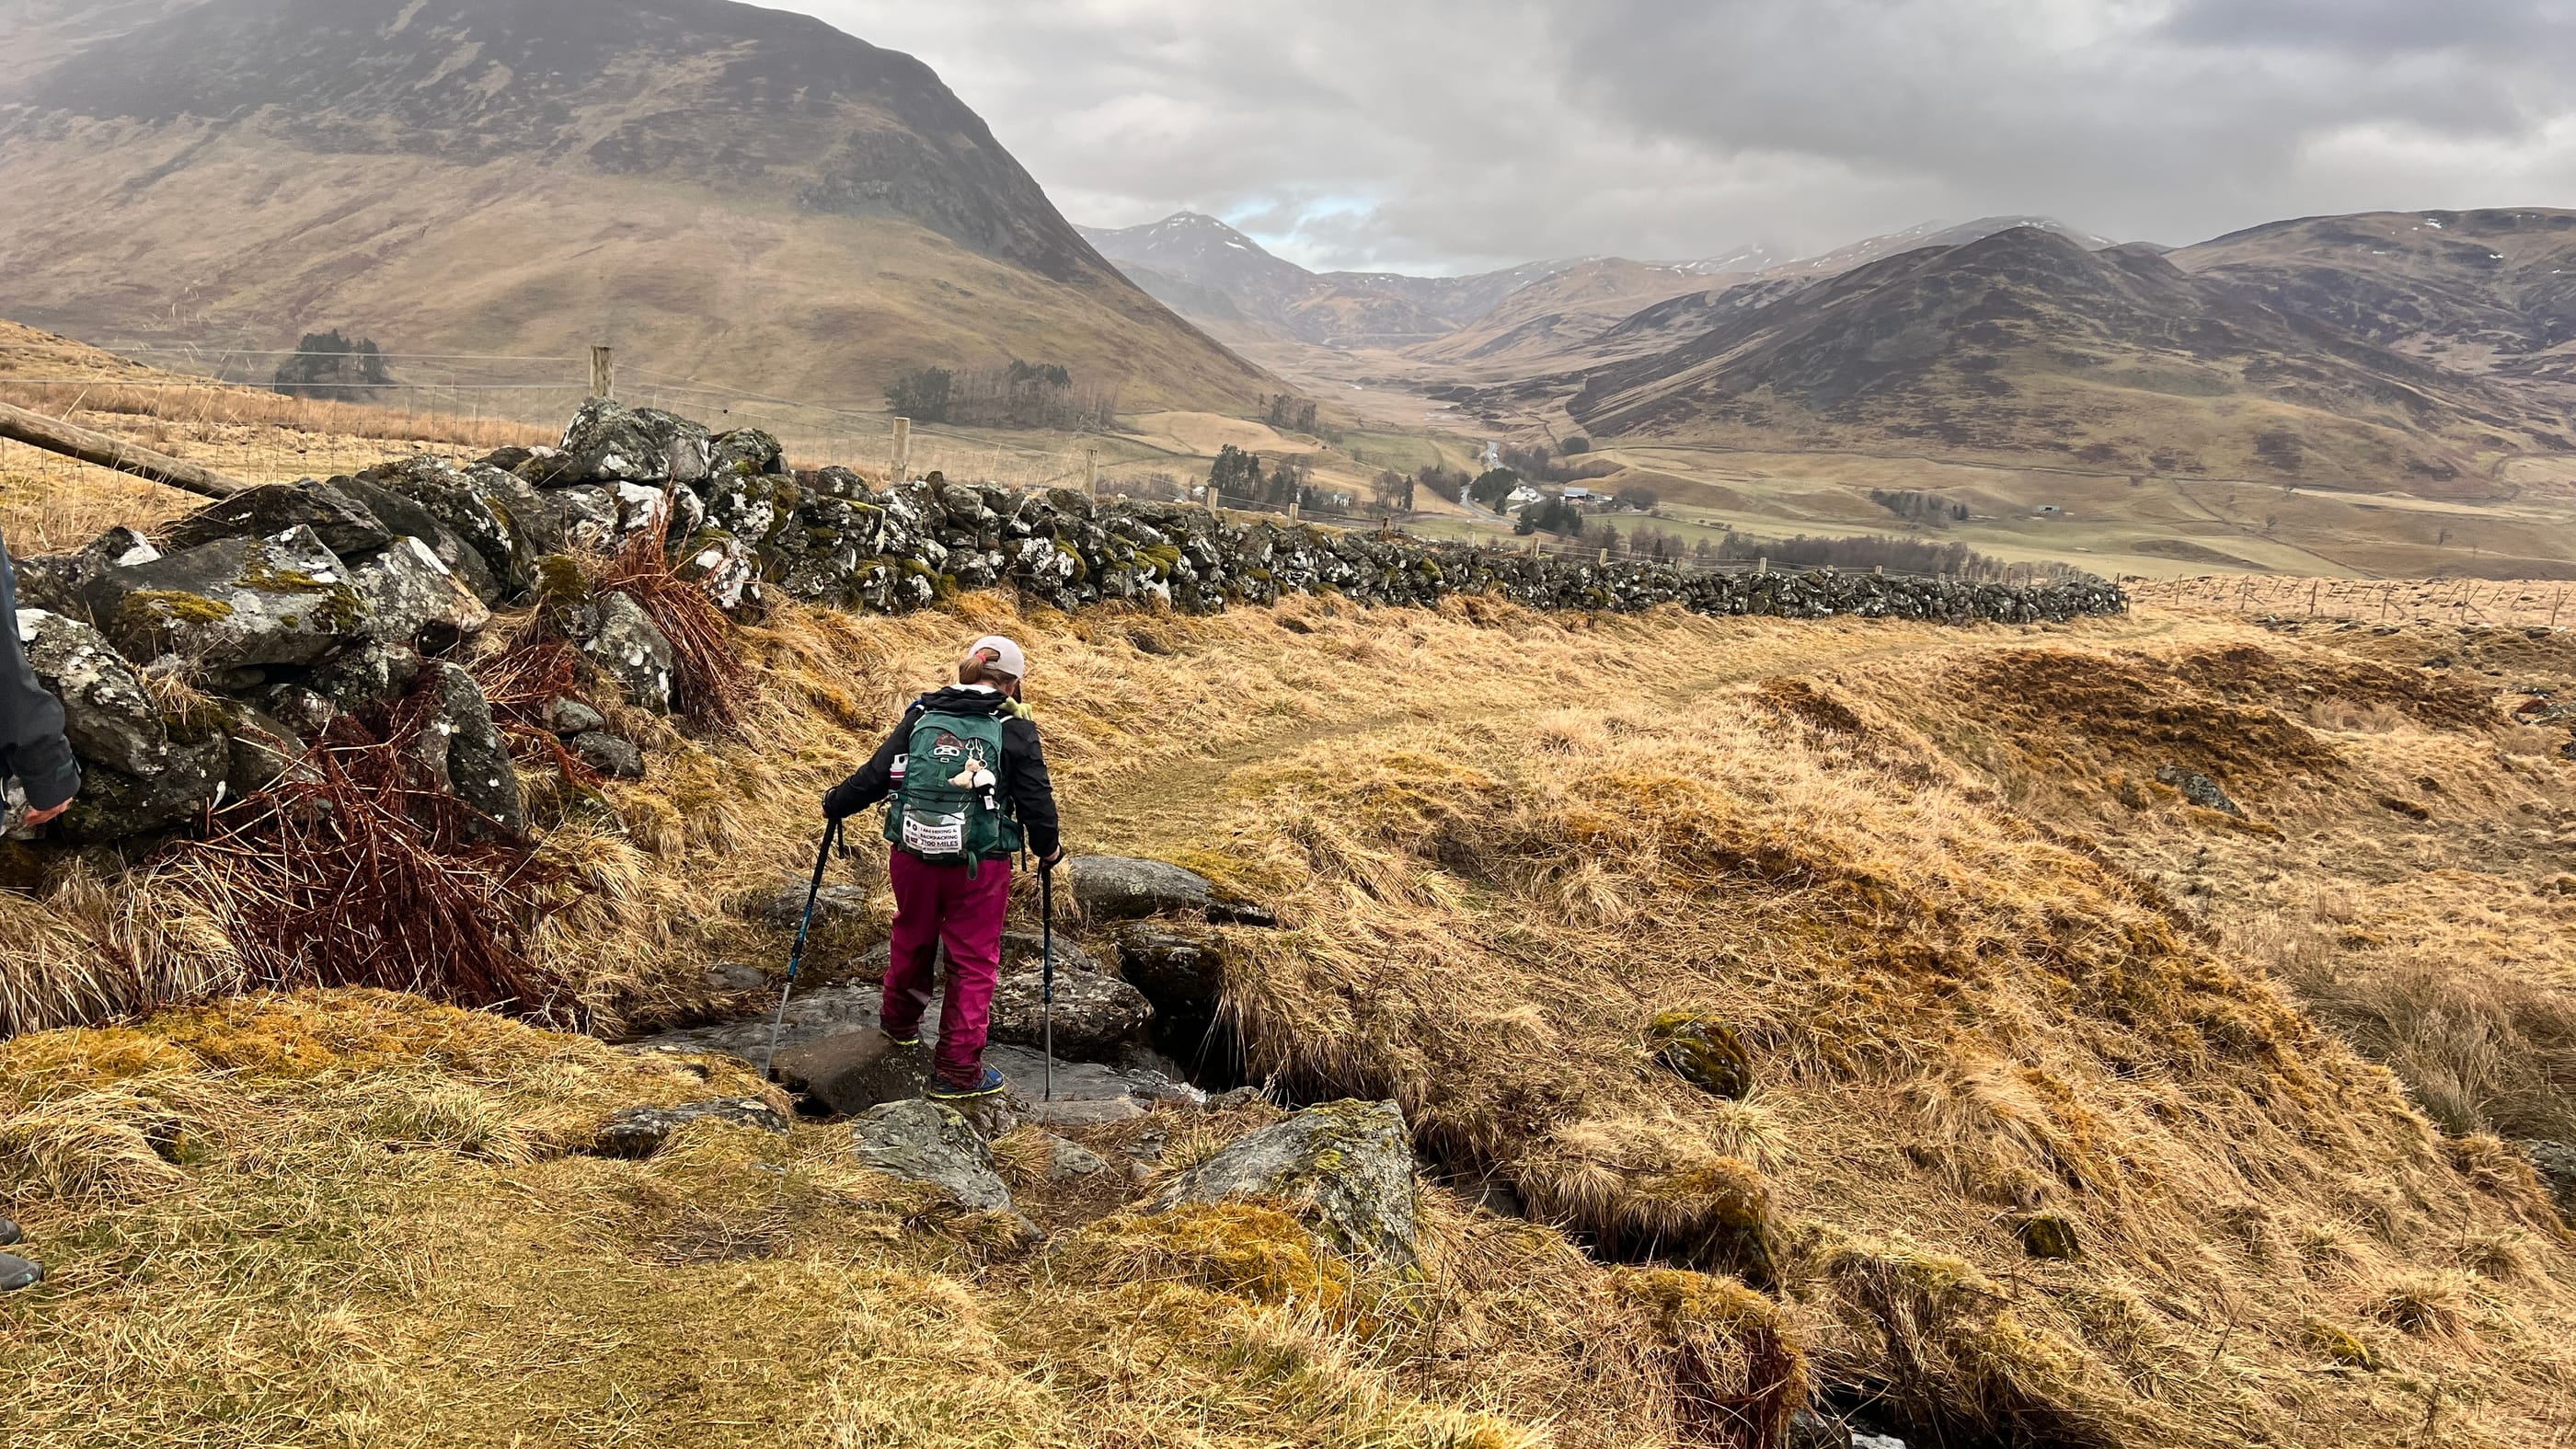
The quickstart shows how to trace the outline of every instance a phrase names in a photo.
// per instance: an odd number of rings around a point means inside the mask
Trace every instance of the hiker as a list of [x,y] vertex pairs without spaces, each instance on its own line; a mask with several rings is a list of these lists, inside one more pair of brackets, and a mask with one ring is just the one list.
[[918,698],[871,760],[823,798],[826,817],[835,822],[891,799],[886,830],[896,908],[880,1025],[898,1045],[915,1045],[930,1000],[937,946],[946,944],[949,973],[929,1098],[952,1101],[999,1093],[1004,1077],[982,1061],[997,978],[1012,859],[1025,845],[1049,871],[1062,859],[1058,815],[1036,725],[1021,696],[1026,656],[1007,638],[988,636],[973,643],[957,667],[957,684]]
[[19,631],[14,572],[4,542],[0,542],[0,635],[5,635],[5,648],[0,648],[0,780],[15,778],[24,794],[27,812],[14,826],[15,831],[32,831],[64,813],[81,785],[80,771],[65,733],[65,714],[61,702],[43,686],[29,666]]

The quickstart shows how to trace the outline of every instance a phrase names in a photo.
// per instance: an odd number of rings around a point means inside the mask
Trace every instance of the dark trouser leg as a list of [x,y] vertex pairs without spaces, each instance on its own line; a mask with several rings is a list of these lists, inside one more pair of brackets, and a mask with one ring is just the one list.
[[890,955],[881,1004],[881,1025],[889,1035],[899,1040],[915,1038],[932,995],[937,945],[945,903],[942,868],[928,866],[898,848],[890,852],[890,876],[898,908],[890,939]]
[[940,1077],[955,1085],[972,1085],[981,1079],[991,1006],[999,975],[1001,942],[1007,912],[1011,862],[1007,859],[982,862],[976,877],[969,880],[963,867],[944,868],[954,873],[948,885],[941,932],[949,955],[949,976],[936,1064]]

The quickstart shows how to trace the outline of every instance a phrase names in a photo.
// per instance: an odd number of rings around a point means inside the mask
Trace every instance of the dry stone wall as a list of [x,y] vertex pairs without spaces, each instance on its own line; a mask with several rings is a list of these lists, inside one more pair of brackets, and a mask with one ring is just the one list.
[[[438,757],[422,763],[501,829],[520,825],[519,798],[488,703],[461,669],[437,662],[550,577],[549,554],[620,549],[644,529],[666,525],[673,563],[730,613],[756,612],[777,596],[888,614],[919,609],[961,592],[1006,586],[1066,611],[1113,599],[1202,613],[1321,591],[1372,604],[1427,605],[1463,591],[1545,608],[1633,610],[1672,604],[1706,614],[2028,623],[2126,611],[2126,596],[2098,580],[2033,587],[1824,573],[1717,576],[1650,564],[1602,564],[1264,521],[1222,522],[1201,509],[928,481],[878,488],[845,468],[790,472],[777,440],[754,429],[719,434],[672,414],[595,399],[573,420],[559,448],[503,450],[467,467],[421,457],[347,477],[258,488],[175,521],[150,539],[116,528],[77,552],[20,561],[21,629],[39,677],[64,697],[89,783],[63,830],[73,842],[106,842],[183,827],[211,805],[265,787],[343,714],[431,690]],[[670,647],[635,601],[612,592],[566,611],[602,685],[654,710],[680,706]],[[632,747],[600,732],[597,713],[570,700],[539,715],[605,773],[631,775],[641,764]]]

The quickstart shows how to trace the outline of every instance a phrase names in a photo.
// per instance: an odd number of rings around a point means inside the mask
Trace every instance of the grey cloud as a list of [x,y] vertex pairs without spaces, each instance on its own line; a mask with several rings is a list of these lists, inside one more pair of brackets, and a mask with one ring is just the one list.
[[2426,206],[2546,204],[2576,197],[2576,0],[1437,0],[1208,4],[1192,0],[799,0],[853,34],[922,56],[974,105],[1076,220],[1124,225],[1188,207],[1232,218],[1310,266],[1469,268],[1596,251],[1659,259],[1707,255],[1755,242],[1806,252],[1935,217],[2036,211],[2115,236],[2182,242],[2290,214]]
[[2187,0],[2161,29],[2169,38],[2190,43],[2221,46],[2253,44],[2301,50],[2336,50],[2371,56],[2399,55],[2432,49],[2549,46],[2563,55],[2576,38],[2576,6],[2561,0]]

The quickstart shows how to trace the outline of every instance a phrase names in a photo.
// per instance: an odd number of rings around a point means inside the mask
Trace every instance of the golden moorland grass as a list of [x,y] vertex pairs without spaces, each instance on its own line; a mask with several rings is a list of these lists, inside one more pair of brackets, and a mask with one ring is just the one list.
[[[1258,1209],[1165,1217],[1067,1201],[1013,1169],[1054,1244],[1027,1259],[1004,1230],[850,1166],[834,1129],[802,1124],[785,1140],[708,1126],[646,1165],[580,1153],[612,1106],[760,1089],[724,1063],[667,1061],[364,992],[169,1011],[137,1026],[35,1033],[0,1047],[0,1190],[44,1245],[55,1281],[0,1302],[0,1341],[25,1388],[0,1424],[28,1443],[697,1442],[1592,1445],[1726,1442],[1747,1392],[1811,1378],[1934,1441],[2166,1445],[2547,1442],[2576,1428],[2576,1262],[2526,1163],[2496,1139],[2561,1120],[2569,910],[2560,874],[2576,785],[2549,732],[2506,724],[2499,692],[2570,678],[2564,643],[2487,630],[2282,632],[2178,612],[2024,629],[1538,613],[1472,598],[1406,611],[1308,597],[1206,620],[1106,608],[1075,617],[973,595],[903,620],[788,607],[738,638],[761,689],[738,740],[698,740],[654,715],[609,711],[649,751],[652,778],[589,792],[527,769],[546,857],[588,888],[535,942],[603,1027],[639,1029],[717,1007],[703,968],[725,956],[778,965],[785,942],[740,913],[810,861],[816,801],[975,632],[1021,636],[1075,847],[1176,858],[1274,903],[1285,929],[1228,931],[1230,1007],[1253,1065],[1287,1093],[1395,1096],[1445,1172],[1515,1185],[1539,1223],[1496,1217],[1432,1186],[1425,1282],[1376,1282]],[[0,897],[0,974],[14,1019],[99,1020],[240,989],[218,904],[185,890],[185,857],[124,866],[104,854],[44,869],[33,894]],[[1715,1099],[1656,1065],[1650,1024],[1675,1009],[1730,1025],[1756,1082],[1745,1101]],[[1164,1115],[1173,1171],[1257,1118]],[[2184,802],[2161,766],[2210,773],[2243,805],[2238,817]]]
[[[2490,941],[2432,930],[2462,899],[2439,849],[2392,857],[2375,796],[2429,778],[2490,862],[2520,859],[2523,829],[2564,828],[2571,772],[2492,716],[2483,690],[2313,640],[2169,614],[2031,630],[1541,614],[1477,600],[1389,611],[1312,598],[1205,620],[1106,610],[1073,618],[976,595],[941,613],[882,620],[790,608],[742,637],[764,689],[743,743],[696,742],[640,714],[617,721],[650,747],[654,778],[585,798],[532,773],[552,855],[597,889],[540,934],[543,962],[576,978],[601,1019],[640,1025],[705,1009],[709,959],[777,960],[782,942],[726,911],[796,875],[817,824],[812,803],[971,632],[1021,636],[1076,846],[1179,858],[1276,904],[1284,930],[1228,932],[1231,1003],[1255,1068],[1292,1094],[1394,1096],[1451,1171],[1514,1183],[1546,1231],[1434,1194],[1437,1311],[1399,1307],[1251,1220],[1149,1223],[1129,1213],[1066,1229],[1047,1274],[1010,1261],[990,1232],[886,1206],[881,1185],[810,1221],[796,1186],[837,1171],[823,1128],[759,1149],[712,1198],[693,1153],[640,1168],[551,1155],[578,1132],[512,1129],[513,1114],[601,1101],[507,1072],[468,1083],[524,1106],[405,1108],[485,1147],[390,1155],[275,1106],[276,1131],[328,1139],[328,1171],[226,1147],[197,1165],[122,1153],[145,1198],[132,1207],[40,1193],[24,1211],[66,1254],[62,1297],[11,1300],[11,1332],[62,1383],[118,1312],[164,1336],[180,1369],[120,1391],[120,1420],[227,1442],[181,1410],[263,1312],[262,1412],[345,1407],[358,1440],[427,1421],[472,1440],[476,1388],[495,1373],[522,1390],[486,1422],[532,1433],[803,1423],[850,1442],[1696,1443],[1681,1405],[1741,1392],[1768,1334],[1813,1374],[1927,1438],[2137,1445],[2544,1442],[2569,1428],[2576,1262],[2527,1165],[2471,1119],[2441,1123],[2277,985],[2308,986],[2251,928],[2265,887],[2367,851],[2379,910],[2430,933],[2391,939],[2389,961],[2447,967]],[[15,929],[116,926],[160,960],[220,959],[208,926],[149,878],[66,877]],[[1755,1067],[1748,1100],[1719,1101],[1653,1064],[1648,1023],[1675,1008],[1730,1022]],[[329,1266],[241,1252],[236,1228],[210,1227],[146,1285],[124,1236],[174,1233],[161,1211],[339,1241]],[[2497,871],[2482,924],[2548,961],[2550,927]],[[689,1209],[717,1215],[687,1240],[753,1247],[676,1279],[648,1264]],[[2195,810],[2152,774],[2165,759],[2221,774],[2247,816]],[[511,1205],[488,1256],[438,1245],[492,1199]],[[1584,1261],[1596,1256],[1712,1270],[1660,1289]],[[2028,1257],[2041,1218],[2073,1234],[2075,1261]],[[2516,972],[2479,958],[2442,975],[2480,990]],[[344,1243],[322,1226],[347,1212],[383,1235]],[[700,1358],[680,1399],[661,1366]]]

